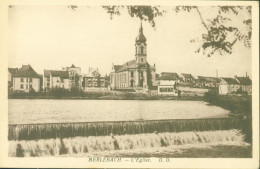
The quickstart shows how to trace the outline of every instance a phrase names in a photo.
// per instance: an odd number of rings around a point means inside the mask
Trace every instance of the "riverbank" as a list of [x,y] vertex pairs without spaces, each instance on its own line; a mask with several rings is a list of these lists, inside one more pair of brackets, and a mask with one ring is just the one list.
[[26,93],[9,95],[8,99],[55,99],[74,100],[180,100],[199,101],[203,101],[205,97],[201,96],[158,96],[160,95],[149,96],[145,94],[141,93],[129,92],[112,91],[108,92],[87,92],[83,94],[76,96],[71,95],[57,96],[50,95],[46,93],[39,93],[32,95]]

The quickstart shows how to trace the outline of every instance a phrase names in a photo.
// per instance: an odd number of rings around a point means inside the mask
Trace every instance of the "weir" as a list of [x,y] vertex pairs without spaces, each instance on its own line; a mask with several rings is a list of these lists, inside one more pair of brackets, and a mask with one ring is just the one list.
[[236,118],[212,118],[208,119],[183,119],[161,120],[134,121],[120,121],[92,122],[66,123],[53,123],[31,124],[9,124],[8,135],[8,140],[32,140],[56,138],[64,138],[80,136],[106,136],[112,134],[116,135],[135,134],[148,133],[152,133],[156,131],[160,133],[163,132],[173,132],[198,131],[211,131],[220,130],[241,129],[242,125],[243,125],[241,120]]
[[133,153],[139,154],[148,153],[154,154],[174,153],[182,151],[183,148],[193,148],[207,146],[207,147],[217,145],[229,145],[242,146],[247,144],[244,141],[244,136],[240,130],[232,129],[234,130],[203,131],[194,132],[164,133],[156,133],[128,135],[104,136],[76,137],[66,138],[31,140],[9,141],[9,151],[8,153],[9,157],[28,157],[51,156],[83,156],[106,156],[110,157],[114,154],[118,157],[132,154]]

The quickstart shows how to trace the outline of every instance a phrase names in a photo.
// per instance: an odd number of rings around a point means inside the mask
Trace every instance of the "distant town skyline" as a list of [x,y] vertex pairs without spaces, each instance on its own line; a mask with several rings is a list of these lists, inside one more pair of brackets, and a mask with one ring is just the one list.
[[[88,73],[89,67],[98,68],[103,75],[111,73],[112,64],[118,65],[135,58],[135,39],[138,34],[138,30],[140,25],[140,20],[136,18],[132,18],[127,14],[122,13],[121,16],[114,16],[112,20],[105,10],[100,7],[80,7],[75,10],[70,9],[66,6],[15,6],[9,9],[9,67],[20,67],[26,64],[30,64],[39,74],[43,74],[43,69],[54,69],[58,70],[68,66],[74,65],[82,68],[82,73]],[[197,48],[196,44],[190,43],[190,40],[198,38],[205,31],[197,15],[190,13],[181,13],[177,14],[172,12],[156,19],[156,29],[152,28],[149,23],[143,21],[144,34],[147,39],[147,60],[151,65],[156,64],[156,73],[167,72],[188,73],[200,76],[211,76],[216,77],[216,71],[219,77],[245,76],[246,72],[251,78],[251,67],[252,63],[251,50],[246,48],[241,44],[236,45],[232,54],[228,55],[215,55],[211,57],[195,53]],[[208,12],[206,6],[204,11]]]

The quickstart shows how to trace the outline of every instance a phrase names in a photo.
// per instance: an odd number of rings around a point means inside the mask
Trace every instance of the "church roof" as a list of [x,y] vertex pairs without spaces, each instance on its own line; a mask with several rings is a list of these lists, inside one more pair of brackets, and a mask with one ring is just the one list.
[[[135,59],[133,60],[131,60],[127,62],[122,65],[114,65],[114,68],[115,72],[126,71],[124,70],[133,69],[137,69],[139,65],[140,67],[141,68],[147,68],[147,64],[140,64],[140,65],[137,64]],[[155,70],[155,67],[150,65],[150,68],[151,70]]]

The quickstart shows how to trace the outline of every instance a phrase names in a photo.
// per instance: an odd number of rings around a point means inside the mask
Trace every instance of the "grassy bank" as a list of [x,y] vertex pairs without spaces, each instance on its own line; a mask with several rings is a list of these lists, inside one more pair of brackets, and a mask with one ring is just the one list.
[[75,99],[88,100],[88,99],[92,100],[96,99],[97,100],[188,100],[199,101],[203,101],[204,97],[202,96],[184,96],[180,97],[176,96],[159,96],[157,95],[153,96],[149,96],[145,94],[141,93],[122,91],[115,91],[95,92],[85,92],[81,90],[76,90],[70,91],[62,89],[54,89],[48,92],[28,93],[13,93],[8,96],[9,99]]
[[208,102],[210,104],[218,106],[228,110],[230,110],[231,113],[230,116],[240,118],[242,119],[243,126],[242,128],[242,132],[246,135],[245,140],[247,142],[251,143],[252,141],[252,96],[246,95],[220,95],[212,93],[206,93],[206,95],[204,97],[204,101]]

